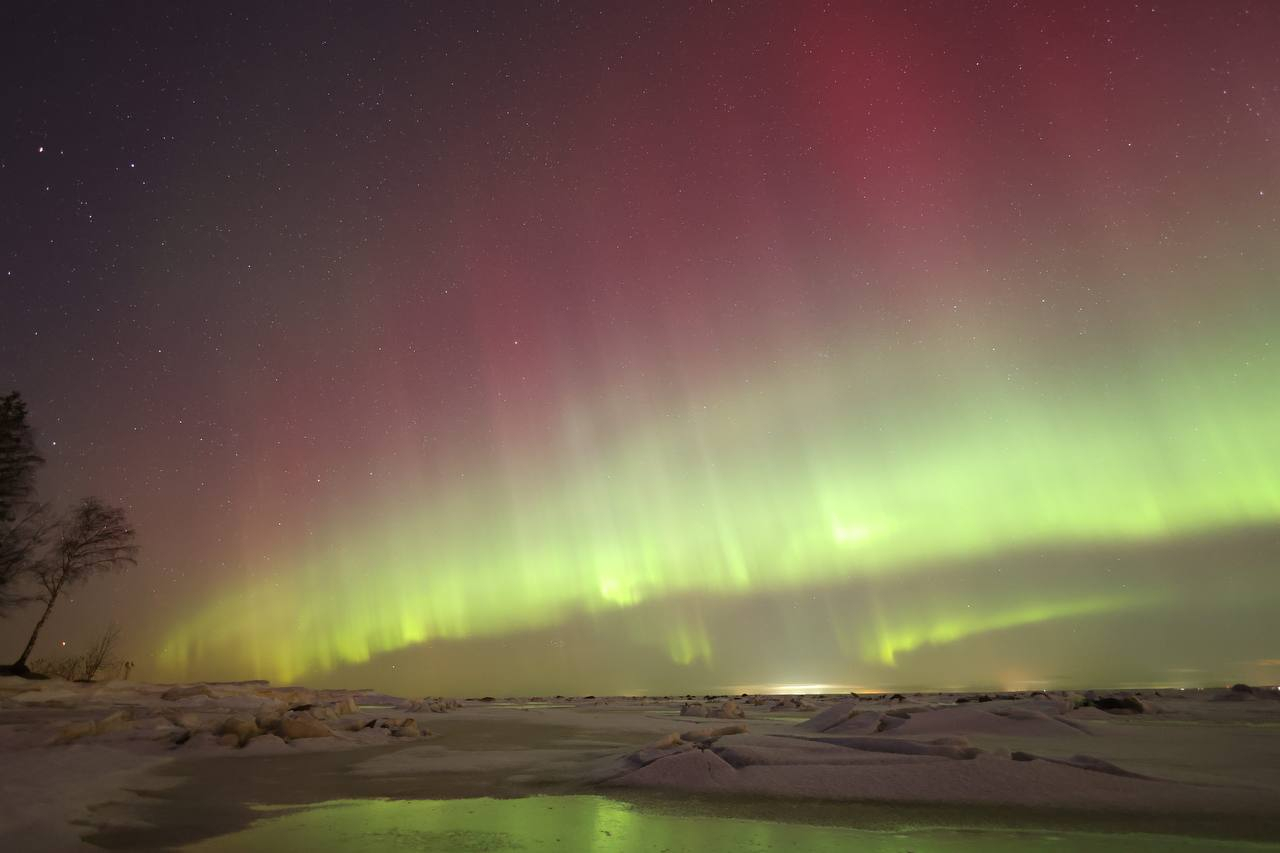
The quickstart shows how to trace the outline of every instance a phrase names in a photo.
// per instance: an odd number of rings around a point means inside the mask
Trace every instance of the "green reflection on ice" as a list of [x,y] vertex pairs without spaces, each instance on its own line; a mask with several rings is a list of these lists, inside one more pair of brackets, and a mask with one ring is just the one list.
[[700,853],[753,851],[895,853],[1009,853],[1042,850],[1065,851],[1086,849],[1100,853],[1145,851],[1256,851],[1280,849],[1278,845],[1150,835],[932,829],[927,831],[887,832],[705,816],[675,816],[650,812],[597,795],[511,799],[407,800],[337,800],[280,816],[266,816],[243,831],[202,842],[184,849],[198,853],[269,851],[276,853],[333,849],[349,851],[514,851],[565,853],[569,851]]

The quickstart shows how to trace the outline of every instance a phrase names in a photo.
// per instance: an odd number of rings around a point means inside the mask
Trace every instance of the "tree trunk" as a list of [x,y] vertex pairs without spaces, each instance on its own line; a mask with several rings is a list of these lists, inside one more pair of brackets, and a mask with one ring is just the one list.
[[18,660],[13,664],[13,668],[20,672],[26,670],[26,662],[33,649],[39,634],[50,614],[56,601],[57,593],[50,597],[50,598],[40,619],[36,624],[24,650]]

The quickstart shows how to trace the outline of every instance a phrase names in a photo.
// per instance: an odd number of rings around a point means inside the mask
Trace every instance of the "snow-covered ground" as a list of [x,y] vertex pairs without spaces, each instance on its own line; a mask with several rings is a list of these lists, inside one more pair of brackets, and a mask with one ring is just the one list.
[[[722,802],[763,797],[782,802],[853,802],[899,808],[971,806],[1013,816],[1038,810],[1068,810],[1076,822],[1128,820],[1232,838],[1267,839],[1280,828],[1280,692],[1265,688],[1108,695],[1064,694],[751,697],[497,700],[403,699],[360,690],[314,690],[255,682],[179,685],[116,682],[90,684],[0,678],[0,848],[26,851],[91,849],[86,839],[127,847],[158,826],[192,839],[238,828],[155,804],[209,801],[268,802],[281,796],[270,781],[305,766],[307,778],[291,780],[290,803],[367,796],[435,797],[595,792],[627,797],[649,790],[690,792]],[[253,769],[230,783],[215,783],[233,765]],[[200,761],[217,757],[251,760],[251,764]]]
[[[166,763],[214,755],[248,756],[358,747],[419,739],[430,734],[417,721],[457,707],[457,702],[442,699],[413,702],[366,691],[318,690],[271,686],[264,682],[181,685],[155,685],[126,681],[87,684],[0,676],[0,838],[19,843],[13,850],[76,849],[81,835],[106,823],[120,824],[121,806],[138,800],[138,792],[162,789],[173,782],[149,772]],[[112,804],[111,818],[97,813],[102,804]]]

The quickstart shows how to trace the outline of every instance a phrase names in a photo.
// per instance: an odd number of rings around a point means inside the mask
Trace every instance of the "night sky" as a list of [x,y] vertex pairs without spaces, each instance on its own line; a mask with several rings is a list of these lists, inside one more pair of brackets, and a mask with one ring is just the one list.
[[[139,531],[140,565],[60,603],[36,656],[74,650],[114,618],[143,679],[264,678],[418,693],[553,692],[1177,685],[1280,681],[1280,132],[1280,4],[1272,2],[715,2],[691,3],[12,3],[0,10],[4,115],[0,162],[0,391],[23,391],[47,459],[41,492],[62,504],[89,492],[126,506]],[[35,612],[0,622],[0,641],[16,655]]]

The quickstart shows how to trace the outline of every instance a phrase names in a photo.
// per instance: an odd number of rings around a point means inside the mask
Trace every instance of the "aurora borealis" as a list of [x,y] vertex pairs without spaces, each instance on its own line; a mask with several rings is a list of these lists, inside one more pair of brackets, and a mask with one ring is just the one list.
[[299,680],[413,692],[658,692],[819,684],[844,688],[1215,683],[1280,680],[1280,230],[1280,8],[1271,3],[800,3],[464,4],[470,8],[290,4],[222,10],[175,3],[146,10],[6,10],[4,31],[32,36],[5,61],[18,101],[5,143],[0,388],[24,391],[49,461],[43,485],[52,495],[96,492],[130,507],[144,556],[132,575],[89,588],[50,631],[73,646],[109,617],[121,621],[143,677]]

